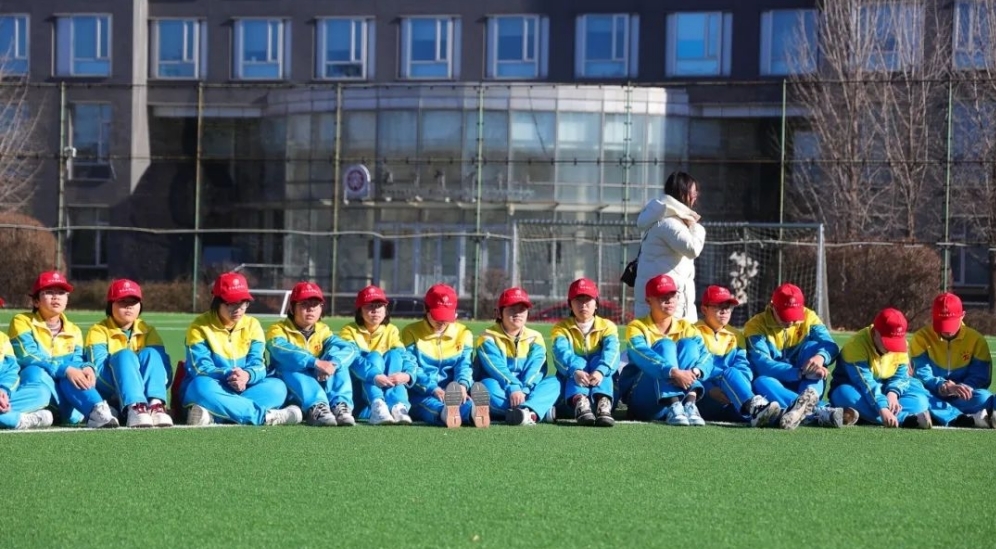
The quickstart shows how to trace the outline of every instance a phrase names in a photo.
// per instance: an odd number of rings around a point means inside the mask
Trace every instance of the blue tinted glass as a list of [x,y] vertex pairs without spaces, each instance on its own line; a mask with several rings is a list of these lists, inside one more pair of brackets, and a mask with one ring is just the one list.
[[416,61],[432,61],[436,60],[437,42],[437,29],[436,20],[432,19],[415,19],[410,22],[411,40],[411,60]]
[[183,62],[179,63],[160,64],[158,68],[159,76],[166,78],[191,78],[195,77],[195,66],[193,62]]
[[28,72],[28,63],[27,59],[8,58],[0,60],[0,72],[7,74],[24,74]]
[[164,20],[159,22],[159,61],[180,61],[185,60],[185,49],[184,36],[185,22],[181,21],[176,21]]
[[532,60],[536,58],[536,36],[537,32],[536,27],[536,20],[531,18],[526,20],[526,35],[527,40],[526,47],[526,59]]
[[363,42],[363,27],[364,23],[361,21],[353,21],[352,27],[353,35],[353,46],[352,59],[357,60],[361,59],[361,54],[364,50],[362,40]]
[[585,77],[621,77],[626,75],[625,64],[621,61],[588,61],[585,65]]
[[498,48],[497,57],[499,61],[514,60],[520,60],[524,59],[523,44],[523,20],[520,18],[499,18],[497,24],[497,32]]
[[280,67],[278,63],[263,63],[259,64],[243,65],[242,76],[245,78],[265,78],[276,79],[280,78]]
[[410,71],[410,75],[414,77],[433,78],[449,78],[449,71],[448,64],[444,62],[438,63],[430,63],[412,64]]
[[707,56],[706,30],[709,17],[705,14],[678,14],[676,29],[676,54],[678,58],[703,58]]
[[347,61],[351,60],[351,30],[352,26],[351,21],[345,20],[331,20],[326,22],[326,61]]
[[110,62],[106,60],[96,60],[78,59],[73,61],[73,73],[79,75],[110,75]]
[[97,58],[97,20],[93,17],[77,17],[73,19],[73,49],[74,57],[78,59],[80,58],[93,59]]
[[612,35],[612,16],[587,16],[585,20],[585,59],[589,60],[600,59],[612,59],[612,50],[613,46]]
[[326,65],[325,73],[325,77],[330,78],[358,78],[363,76],[362,72],[363,68],[361,63],[338,63],[336,64],[330,64]]
[[16,22],[14,18],[10,17],[0,17],[0,56],[8,56],[13,57],[17,51],[17,44],[15,44],[16,32]]
[[536,64],[531,61],[522,61],[518,62],[505,62],[497,64],[497,76],[502,77],[511,78],[515,77],[520,78],[535,78],[537,74]]
[[448,50],[449,28],[449,22],[445,21],[441,21],[439,27],[439,52],[438,50],[439,59],[444,60],[448,59]]
[[97,24],[99,43],[98,57],[105,58],[109,56],[109,23],[107,17],[97,18],[98,26]]
[[622,17],[615,18],[615,48],[613,58],[617,58],[623,55],[626,50],[625,45],[625,40],[627,35],[626,28],[626,19]]
[[243,31],[242,35],[243,41],[243,61],[266,61],[268,58],[267,54],[269,41],[269,24],[265,21],[243,21],[242,24]]

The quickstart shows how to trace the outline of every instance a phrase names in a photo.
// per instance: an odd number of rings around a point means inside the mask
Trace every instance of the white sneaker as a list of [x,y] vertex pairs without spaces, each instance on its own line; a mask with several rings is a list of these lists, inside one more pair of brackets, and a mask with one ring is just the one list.
[[307,424],[314,426],[336,426],[337,424],[335,417],[327,404],[323,402],[319,402],[307,410]]
[[789,407],[782,416],[780,420],[780,428],[788,430],[792,430],[798,427],[806,417],[810,415],[816,407],[819,401],[820,397],[815,390],[810,387],[805,390]]
[[413,421],[406,406],[402,403],[398,403],[393,406],[391,410],[391,414],[395,422],[399,424],[410,425],[414,422]]
[[394,424],[395,420],[387,406],[386,402],[382,399],[379,398],[372,401],[369,422],[370,425],[390,424]]
[[684,413],[690,426],[705,426],[706,424],[694,402],[689,402],[684,404]]
[[689,420],[685,412],[684,406],[679,402],[676,402],[671,405],[667,415],[666,421],[668,425],[681,426],[689,426],[690,424]]
[[37,429],[51,426],[54,420],[53,415],[49,410],[42,409],[34,412],[26,413],[22,413],[18,423],[14,429],[18,430]]
[[978,428],[989,428],[993,425],[990,422],[989,413],[984,409],[970,415],[974,423],[974,426]]
[[174,423],[172,418],[166,410],[162,402],[157,401],[150,406],[149,411],[152,417],[154,427],[172,427]]
[[92,428],[115,428],[120,426],[118,419],[113,415],[109,406],[106,401],[102,401],[93,407],[88,417],[87,427]]
[[356,422],[354,417],[351,412],[350,408],[344,403],[340,402],[333,407],[333,412],[338,425],[341,426],[354,426]]
[[917,414],[916,415],[917,428],[922,429],[932,429],[932,420],[929,411],[924,411]]
[[146,404],[144,403],[137,403],[128,407],[126,426],[130,428],[151,428],[154,424],[153,418]]
[[194,404],[189,407],[187,411],[187,426],[208,426],[214,423],[213,417],[207,409],[199,405]]
[[750,425],[755,428],[768,427],[782,414],[781,406],[776,402],[770,402],[764,397],[760,395],[755,395],[749,402],[748,408],[750,415]]
[[295,405],[290,405],[285,408],[266,411],[265,425],[291,425],[301,423],[303,419],[303,414],[300,408]]

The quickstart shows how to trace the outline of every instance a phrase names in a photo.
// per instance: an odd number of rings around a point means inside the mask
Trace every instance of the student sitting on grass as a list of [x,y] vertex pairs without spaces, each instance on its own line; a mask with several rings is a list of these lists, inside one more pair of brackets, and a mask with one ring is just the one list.
[[505,420],[508,425],[534,425],[543,419],[552,419],[552,410],[561,392],[561,386],[556,377],[547,375],[547,350],[542,334],[527,327],[528,311],[532,305],[527,294],[523,289],[515,287],[504,290],[499,298],[496,311],[496,323],[478,338],[476,348],[476,363],[483,378],[482,382],[490,393],[491,416]]
[[930,411],[933,419],[941,424],[967,427],[996,428],[996,419],[993,415],[994,397],[988,389],[992,379],[992,356],[987,342],[979,332],[965,325],[963,321],[965,315],[961,299],[951,293],[942,293],[934,299],[932,310],[932,324],[922,328],[914,334],[910,348],[915,377],[921,381],[930,394]]
[[780,419],[780,427],[792,430],[805,421],[828,427],[842,427],[852,425],[859,419],[854,410],[821,406],[820,402],[825,391],[829,368],[839,354],[839,348],[816,313],[806,307],[803,292],[798,286],[787,283],[776,288],[767,309],[751,318],[744,327],[748,359],[755,375],[753,389],[770,401],[777,402],[784,411]]
[[171,385],[172,374],[171,363],[159,333],[139,317],[142,309],[142,290],[136,282],[125,279],[113,280],[108,289],[105,312],[106,318],[89,329],[86,339],[86,350],[97,373],[97,389],[104,397],[127,410],[127,427],[171,427],[174,421],[166,411],[167,388]]
[[361,408],[360,417],[368,418],[370,425],[387,424],[411,424],[409,390],[414,384],[416,368],[414,360],[402,344],[399,329],[390,323],[390,318],[387,312],[388,298],[380,287],[370,285],[357,294],[355,303],[354,322],[347,325],[340,331],[340,336],[358,347],[359,355],[351,368],[352,374],[364,404]]
[[17,314],[11,321],[9,331],[15,355],[20,365],[22,382],[41,382],[47,386],[58,404],[63,422],[72,424],[81,423],[85,413],[87,428],[112,428],[120,426],[115,414],[96,388],[97,376],[94,366],[85,361],[83,334],[79,327],[68,319],[65,312],[73,287],[60,272],[50,271],[41,273],[32,287],[33,312]]
[[285,319],[271,326],[267,331],[266,344],[272,366],[286,385],[292,401],[300,404],[305,411],[306,423],[315,426],[354,426],[352,390],[349,368],[358,355],[356,346],[340,338],[322,321],[325,299],[321,288],[310,282],[300,282],[294,286],[290,295],[290,308]]
[[488,391],[483,384],[473,382],[471,357],[473,345],[473,335],[467,327],[457,321],[457,294],[453,288],[444,284],[437,284],[428,289],[424,299],[425,317],[420,321],[410,324],[403,329],[401,335],[402,342],[417,364],[416,381],[411,393],[412,411],[416,418],[429,424],[458,428],[465,422],[472,422],[478,429],[490,426],[489,396]]
[[186,373],[181,390],[184,405],[187,409],[187,425],[203,426],[218,422],[252,425],[296,424],[302,422],[302,411],[295,404],[279,410],[287,399],[287,389],[284,382],[267,371],[264,356],[265,343],[263,330],[257,319],[245,313],[252,299],[246,279],[241,274],[231,272],[222,274],[215,280],[212,290],[213,299],[210,310],[197,317],[188,328],[186,336]]
[[919,380],[910,377],[906,335],[907,321],[903,314],[896,309],[886,308],[877,315],[872,325],[857,332],[843,347],[831,381],[830,401],[836,406],[856,408],[860,413],[862,420],[891,428],[900,426],[930,429],[932,425],[929,411],[928,394]]
[[725,287],[713,285],[708,287],[702,296],[700,309],[702,316],[696,325],[703,337],[706,347],[712,356],[714,363],[714,375],[703,383],[705,394],[699,407],[704,418],[710,421],[747,422],[753,427],[769,427],[780,418],[782,410],[778,402],[769,402],[765,397],[755,394],[751,386],[753,375],[746,355],[744,337],[739,330],[728,326],[734,308],[740,303]]
[[564,401],[573,408],[576,421],[581,425],[613,426],[615,421],[612,415],[613,383],[613,374],[618,370],[620,362],[620,345],[617,326],[611,321],[596,315],[599,295],[597,285],[591,279],[581,278],[573,282],[568,288],[568,299],[571,315],[554,326],[551,333],[554,363],[564,389],[563,394]]
[[706,424],[695,404],[704,391],[701,380],[709,378],[714,367],[712,357],[706,349],[701,334],[690,321],[674,317],[678,302],[678,288],[669,275],[659,275],[646,282],[645,293],[651,314],[628,323],[626,334],[630,363],[622,371],[619,382],[620,399],[628,406],[629,416],[633,419],[644,421],[666,419],[667,424],[678,426],[702,426]]
[[[53,422],[53,414],[46,408],[52,400],[52,393],[45,383],[40,380],[38,375],[33,376],[34,381],[25,382],[19,377],[20,370],[9,339],[5,334],[0,333],[0,428],[21,430],[42,428],[51,426]],[[27,368],[38,368],[36,365]]]

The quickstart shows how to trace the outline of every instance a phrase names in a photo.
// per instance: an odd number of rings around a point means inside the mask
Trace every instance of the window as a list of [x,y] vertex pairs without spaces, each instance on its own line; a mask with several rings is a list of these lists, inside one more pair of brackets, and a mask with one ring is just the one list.
[[366,79],[372,72],[374,40],[373,24],[367,19],[328,18],[320,20],[318,24],[318,33],[316,79]]
[[23,15],[0,16],[0,75],[24,75],[28,73],[28,16]]
[[109,226],[109,209],[104,206],[69,206],[67,210],[68,223],[70,227],[90,227],[85,229],[81,228],[75,228],[71,229],[69,241],[71,274],[73,278],[88,279],[98,276],[102,273],[106,273],[107,267],[108,232],[97,228]]
[[785,75],[814,72],[816,68],[818,46],[817,29],[817,12],[813,10],[775,10],[762,13],[761,23],[762,29],[760,62],[762,75]]
[[989,284],[990,273],[985,234],[979,223],[985,223],[985,219],[975,219],[968,217],[951,218],[951,226],[950,241],[964,245],[951,247],[950,266],[954,284],[961,286],[976,286],[983,287]]
[[962,0],[956,3],[954,29],[954,65],[956,69],[982,69],[994,65],[993,50],[991,41],[996,28],[996,15],[993,11],[990,3],[986,2]]
[[923,30],[921,9],[916,5],[899,3],[880,3],[860,6],[858,12],[857,35],[852,42],[852,47],[856,57],[856,64],[870,71],[897,71],[912,67],[919,63]]
[[532,79],[546,77],[548,65],[548,49],[549,20],[544,17],[527,15],[523,16],[498,16],[488,19],[487,56],[487,77],[499,79],[505,78],[524,79]]
[[290,34],[285,21],[274,19],[246,19],[235,21],[235,38],[234,75],[236,79],[279,80],[288,77],[287,68],[289,64],[287,57],[290,47]]
[[151,39],[152,52],[150,56],[151,66],[151,77],[166,79],[198,79],[205,76],[207,42],[205,25],[203,21],[176,19],[161,19],[152,22]]
[[69,122],[71,126],[70,133],[71,147],[75,149],[75,158],[69,158],[71,165],[70,175],[71,179],[94,180],[104,180],[112,177],[109,153],[109,143],[111,120],[111,105],[106,103],[77,103],[71,105]]
[[639,16],[624,14],[589,14],[580,16],[577,20],[576,39],[576,75],[581,78],[621,78],[637,76],[638,57]]
[[721,76],[730,74],[731,52],[732,15],[719,12],[689,12],[671,14],[667,21],[668,50],[666,71],[668,76]]
[[453,46],[460,42],[460,24],[459,19],[431,17],[417,17],[404,20],[402,27],[402,77],[412,79],[450,79],[459,77],[459,48]]
[[105,77],[111,75],[111,17],[107,15],[73,15],[58,18],[56,22],[56,73],[60,76]]

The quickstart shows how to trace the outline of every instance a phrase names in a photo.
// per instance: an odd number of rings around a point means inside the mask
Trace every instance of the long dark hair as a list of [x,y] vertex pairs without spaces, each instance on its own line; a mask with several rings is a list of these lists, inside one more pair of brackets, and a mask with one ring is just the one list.
[[691,206],[691,195],[693,187],[698,187],[698,182],[689,174],[682,171],[675,171],[669,175],[664,185],[664,193],[674,198],[687,206]]

